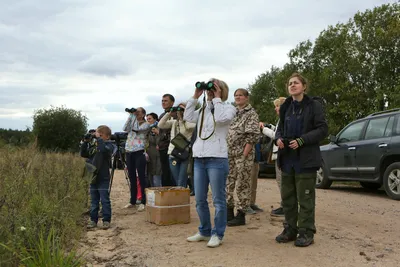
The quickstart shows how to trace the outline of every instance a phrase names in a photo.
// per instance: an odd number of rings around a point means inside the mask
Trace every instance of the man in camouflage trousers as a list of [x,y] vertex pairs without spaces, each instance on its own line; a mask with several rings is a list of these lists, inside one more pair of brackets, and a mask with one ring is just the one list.
[[[245,211],[250,207],[251,189],[251,173],[254,162],[255,153],[254,146],[258,139],[260,131],[259,128],[259,118],[257,113],[248,102],[249,95],[247,90],[243,89],[237,89],[234,94],[237,108],[237,115],[230,124],[227,141],[228,142],[229,172],[227,186],[227,214],[228,226],[236,226],[245,224]],[[237,215],[234,217],[234,193],[235,189],[238,198],[237,209]]]

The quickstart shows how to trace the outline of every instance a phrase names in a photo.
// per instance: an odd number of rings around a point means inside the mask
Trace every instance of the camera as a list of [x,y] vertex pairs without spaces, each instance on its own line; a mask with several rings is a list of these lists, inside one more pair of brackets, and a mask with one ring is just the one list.
[[115,133],[111,135],[111,140],[115,141],[118,144],[126,140],[128,135],[128,133],[126,132],[115,132]]
[[[149,126],[150,128],[151,129],[156,128],[158,124],[157,120],[156,122],[155,122]],[[154,136],[155,134],[156,133],[150,132],[150,134]]]
[[125,108],[125,112],[132,113],[136,112],[138,110],[135,108]]
[[183,113],[184,109],[184,108],[177,106],[175,107],[171,107],[169,111],[169,112],[173,112],[182,111]]
[[157,127],[158,123],[158,121],[155,122],[149,126],[151,129]]
[[264,126],[265,127],[266,127],[274,131],[275,131],[276,127],[277,126],[273,126],[275,125],[265,123]]
[[202,82],[199,81],[195,83],[195,87],[198,89],[205,90],[215,90],[214,83],[211,81],[206,82],[202,81]]

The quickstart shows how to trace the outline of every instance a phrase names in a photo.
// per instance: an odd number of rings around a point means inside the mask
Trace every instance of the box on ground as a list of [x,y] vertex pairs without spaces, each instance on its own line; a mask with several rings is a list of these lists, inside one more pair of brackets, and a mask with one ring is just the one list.
[[182,224],[190,222],[190,190],[186,188],[180,187],[152,187],[145,189],[146,193],[146,221],[160,225]]

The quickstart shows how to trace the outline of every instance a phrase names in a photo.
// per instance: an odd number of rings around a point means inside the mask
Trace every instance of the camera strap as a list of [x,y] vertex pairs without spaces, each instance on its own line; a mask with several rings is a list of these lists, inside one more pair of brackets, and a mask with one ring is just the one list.
[[206,140],[207,140],[214,134],[216,126],[216,123],[214,115],[214,108],[211,109],[212,116],[214,125],[212,133],[207,137],[205,138],[201,137],[201,133],[203,128],[204,119],[204,115],[206,106],[206,99],[205,94],[203,100],[203,105],[200,111],[202,113],[201,118],[200,125],[199,138],[205,141]]

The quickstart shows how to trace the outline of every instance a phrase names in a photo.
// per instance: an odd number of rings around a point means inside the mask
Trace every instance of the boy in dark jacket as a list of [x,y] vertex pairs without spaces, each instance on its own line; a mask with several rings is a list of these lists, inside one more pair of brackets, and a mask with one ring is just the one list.
[[315,225],[315,195],[316,171],[320,168],[322,161],[319,144],[328,134],[328,127],[325,118],[322,106],[319,102],[307,96],[305,92],[307,85],[306,79],[299,74],[295,73],[289,78],[287,87],[290,95],[280,107],[280,119],[277,131],[275,137],[276,143],[279,148],[277,161],[279,167],[282,171],[282,183],[281,188],[282,200],[282,204],[285,215],[285,228],[283,232],[275,238],[278,243],[284,243],[295,240],[295,245],[302,247],[308,246],[313,243],[316,230]]
[[109,191],[110,181],[110,167],[111,157],[114,150],[114,145],[109,140],[111,136],[111,130],[108,126],[102,125],[96,128],[94,144],[88,145],[91,140],[85,139],[80,152],[82,157],[87,158],[86,163],[87,172],[91,179],[90,190],[91,201],[90,214],[90,221],[87,227],[89,230],[97,227],[99,216],[99,202],[101,202],[103,214],[103,224],[102,229],[106,229],[110,228],[111,216],[111,204]]

